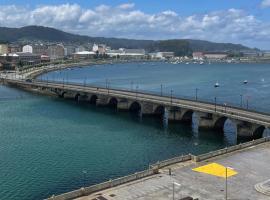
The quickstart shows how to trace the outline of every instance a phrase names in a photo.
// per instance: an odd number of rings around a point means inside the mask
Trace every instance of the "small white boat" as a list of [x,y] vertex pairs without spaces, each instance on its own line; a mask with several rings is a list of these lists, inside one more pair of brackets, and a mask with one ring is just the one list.
[[218,82],[216,82],[214,86],[215,87],[219,87],[220,86]]
[[246,80],[242,83],[247,84],[249,82]]
[[205,62],[200,62],[200,65],[203,65],[204,63]]

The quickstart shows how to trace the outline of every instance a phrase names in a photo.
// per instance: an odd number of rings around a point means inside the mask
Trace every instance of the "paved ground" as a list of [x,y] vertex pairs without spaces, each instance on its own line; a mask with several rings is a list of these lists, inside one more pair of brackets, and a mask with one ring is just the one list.
[[191,170],[196,167],[214,162],[233,168],[238,172],[238,175],[228,178],[228,199],[241,200],[269,200],[270,196],[263,195],[254,189],[255,184],[265,181],[270,178],[270,143],[268,143],[239,152],[221,157],[197,164],[193,163],[188,163],[184,165],[176,165],[172,166],[172,176],[168,176],[168,169],[163,169],[161,174],[130,183],[84,197],[79,198],[78,200],[91,200],[95,199],[106,200],[104,199],[113,200],[165,200],[172,199],[172,185],[174,181],[178,183],[182,186],[175,186],[175,199],[180,199],[181,197],[190,196],[201,199],[214,200],[224,199],[225,195],[225,179],[193,171]]

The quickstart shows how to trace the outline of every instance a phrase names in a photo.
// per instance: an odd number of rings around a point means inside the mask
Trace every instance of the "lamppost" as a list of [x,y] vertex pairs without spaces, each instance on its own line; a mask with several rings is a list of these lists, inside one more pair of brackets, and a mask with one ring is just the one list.
[[241,109],[243,105],[243,96],[244,95],[240,94],[241,101],[240,103]]
[[86,76],[84,79],[84,87],[86,87]]
[[217,99],[217,97],[214,98],[215,104],[215,113],[216,111]]
[[173,90],[171,88],[171,105],[172,103],[173,99],[172,101],[173,97]]
[[246,102],[247,100],[246,104],[248,110],[249,108],[249,101],[248,96]]
[[107,84],[108,94],[110,93],[110,82],[108,80]]
[[181,186],[179,183],[175,182],[173,182],[173,200],[175,199],[175,184],[177,186]]
[[108,79],[106,79],[106,83],[104,84],[106,84],[106,88],[108,88]]
[[161,96],[163,96],[163,86],[162,83],[160,88],[161,90],[160,89],[161,92]]
[[131,92],[133,89],[133,81],[131,81]]
[[229,167],[225,167],[225,200],[229,199],[228,198],[228,169],[233,170],[235,170],[233,168]]
[[138,90],[139,86],[137,84],[136,89],[136,100],[138,95]]
[[229,168],[225,167],[225,177],[226,175],[225,180],[225,200],[227,200],[228,186],[228,169]]
[[195,94],[196,92],[195,96],[196,102],[198,99],[198,88],[196,88],[196,90]]

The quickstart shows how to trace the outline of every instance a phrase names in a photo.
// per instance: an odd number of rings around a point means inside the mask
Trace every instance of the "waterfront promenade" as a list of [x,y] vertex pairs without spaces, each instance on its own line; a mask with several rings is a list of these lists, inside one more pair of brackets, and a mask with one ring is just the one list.
[[[228,199],[249,200],[247,199],[266,200],[270,198],[270,197],[255,190],[255,185],[270,179],[269,165],[270,161],[269,155],[270,153],[270,143],[268,142],[263,144],[220,156],[197,163],[192,161],[182,162],[168,166],[160,170],[160,174],[155,175],[109,189],[104,190],[82,197],[77,198],[77,200],[97,200],[101,199],[105,200],[164,200],[173,199],[173,182],[174,184],[174,195],[175,199],[180,199],[188,196],[202,200],[221,200],[225,199],[225,179],[207,174],[195,172],[191,169],[211,163],[218,163],[231,168],[238,172],[238,174],[228,178]],[[169,175],[169,167],[171,170],[173,174]]]

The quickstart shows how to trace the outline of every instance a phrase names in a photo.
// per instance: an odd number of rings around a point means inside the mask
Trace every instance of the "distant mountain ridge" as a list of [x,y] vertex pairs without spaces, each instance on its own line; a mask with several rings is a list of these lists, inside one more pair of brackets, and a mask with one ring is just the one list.
[[237,51],[247,51],[258,50],[244,46],[240,44],[224,43],[216,43],[207,41],[199,40],[181,39],[153,41],[155,40],[146,40],[124,39],[116,38],[94,37],[78,35],[69,33],[59,30],[52,28],[40,26],[28,26],[20,28],[14,28],[0,27],[0,41],[25,43],[32,42],[58,42],[79,44],[90,43],[103,43],[110,46],[114,49],[123,48],[142,48],[148,51],[173,51],[176,55],[180,56],[185,55],[189,55],[195,51],[228,51],[232,52]]

